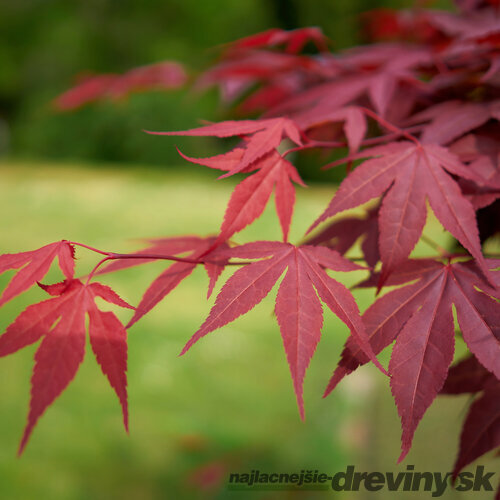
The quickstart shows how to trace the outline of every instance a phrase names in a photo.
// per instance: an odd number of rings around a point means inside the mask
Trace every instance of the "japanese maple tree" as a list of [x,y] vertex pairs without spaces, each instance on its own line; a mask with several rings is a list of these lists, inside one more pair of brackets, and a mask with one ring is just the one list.
[[[188,151],[178,152],[186,161],[221,171],[220,180],[238,173],[245,175],[231,195],[217,235],[175,235],[149,240],[146,247],[130,254],[103,251],[79,242],[59,241],[34,250],[0,256],[0,271],[17,270],[0,299],[0,306],[37,283],[51,298],[26,308],[0,337],[0,357],[42,340],[35,356],[28,421],[18,453],[22,452],[39,417],[72,380],[84,355],[86,315],[92,349],[102,370],[118,396],[127,429],[126,357],[126,331],[166,297],[200,264],[208,274],[208,297],[226,266],[237,268],[220,290],[208,317],[181,350],[183,355],[202,338],[251,310],[268,295],[279,280],[275,314],[290,370],[300,416],[304,419],[303,380],[319,341],[323,324],[322,301],[347,327],[350,333],[323,395],[327,396],[344,378],[365,363],[373,362],[387,377],[402,424],[402,460],[408,454],[417,425],[438,394],[478,393],[466,417],[454,473],[500,444],[500,270],[500,256],[486,252],[485,246],[499,231],[500,159],[500,2],[496,0],[458,0],[456,13],[417,9],[400,12],[378,10],[364,15],[365,29],[372,43],[336,53],[329,52],[329,42],[317,27],[286,31],[274,29],[225,45],[218,61],[195,80],[196,87],[219,86],[222,102],[232,104],[236,118],[183,131],[148,131],[157,135],[236,137],[241,141],[232,149],[211,157],[193,157]],[[321,151],[325,169],[347,164],[347,174],[300,243],[288,241],[297,190],[305,186],[294,158],[313,148]],[[85,81],[55,100],[58,110],[72,109],[95,99],[120,96],[147,86],[176,87],[186,76],[178,64],[168,62],[132,71],[123,75],[99,75]],[[97,282],[99,275],[162,259],[166,269],[149,285],[137,307],[132,307],[108,287]],[[274,190],[275,211],[281,228],[274,241],[239,241],[235,236],[261,216]],[[331,272],[364,270],[367,278],[357,286],[374,288],[379,296],[362,315],[351,292]],[[445,250],[422,234],[429,208],[455,243]],[[99,260],[87,276],[74,278],[75,250],[94,252]],[[99,310],[95,297],[134,311],[126,327],[112,313]],[[54,284],[40,284],[56,256],[65,280]],[[430,245],[430,254],[423,259],[411,254],[421,238]],[[464,342],[469,354],[453,366],[455,341]],[[377,354],[393,344],[392,353],[386,369],[377,360]],[[340,214],[362,205],[366,216]],[[351,250],[359,241],[363,257],[353,257]],[[454,310],[459,332],[455,334]]]

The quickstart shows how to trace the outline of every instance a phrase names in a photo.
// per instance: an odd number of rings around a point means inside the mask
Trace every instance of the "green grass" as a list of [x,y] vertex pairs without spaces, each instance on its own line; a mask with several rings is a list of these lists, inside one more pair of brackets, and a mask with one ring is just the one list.
[[[331,473],[353,463],[361,470],[392,470],[398,455],[399,423],[383,376],[370,366],[361,370],[324,401],[321,395],[347,334],[347,327],[325,310],[324,334],[305,382],[306,422],[300,422],[278,328],[272,316],[273,293],[249,314],[200,341],[184,358],[177,355],[208,313],[213,300],[206,301],[207,278],[201,268],[129,331],[129,369],[130,437],[123,430],[118,402],[89,350],[76,379],[41,419],[21,460],[15,457],[29,403],[29,382],[35,345],[0,361],[0,496],[6,499],[78,500],[94,499],[233,498],[237,494],[224,488],[229,471],[261,470],[291,472],[309,468]],[[214,174],[188,166],[174,174],[138,168],[123,171],[95,166],[0,163],[0,253],[30,250],[63,238],[118,252],[132,251],[142,244],[133,238],[215,233],[219,226],[234,180],[214,181]],[[455,413],[465,402],[460,400],[451,407],[438,401],[438,408],[417,433],[416,450],[405,463],[415,463],[418,470],[450,469],[462,416]],[[124,298],[135,305],[150,282],[166,265],[156,262],[101,278]],[[299,192],[291,240],[298,241],[312,220],[321,213],[332,195],[332,186],[316,186]],[[236,237],[237,242],[276,238],[280,229],[271,205],[260,220]],[[0,310],[0,326],[3,330],[27,304],[45,298],[42,291],[34,288]],[[79,248],[77,268],[80,275],[89,272],[97,257]],[[431,216],[426,232],[444,246],[448,239]],[[362,311],[373,301],[373,291],[355,292]],[[293,493],[255,492],[251,498],[290,498]],[[349,285],[365,276],[364,272],[338,276]],[[202,474],[214,477],[214,487],[201,480]],[[309,492],[300,498],[319,498],[322,492]],[[61,278],[54,268],[45,282]],[[125,311],[116,311],[125,322],[131,315]],[[12,273],[0,277],[2,288]],[[417,253],[430,252],[424,245],[418,246]],[[450,427],[445,418],[454,418]],[[358,495],[343,498],[365,498]]]

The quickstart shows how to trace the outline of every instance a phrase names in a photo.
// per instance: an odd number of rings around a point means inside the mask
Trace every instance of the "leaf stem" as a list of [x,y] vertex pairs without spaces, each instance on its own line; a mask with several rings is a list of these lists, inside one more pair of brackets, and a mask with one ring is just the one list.
[[418,146],[420,143],[413,135],[402,129],[390,123],[373,111],[367,108],[363,107],[359,107],[360,110],[364,112],[368,116],[369,116],[375,120],[381,125],[387,129],[392,131],[405,137],[413,142]]
[[101,250],[95,248],[88,245],[77,242],[71,241],[67,241],[69,245],[79,246],[100,254],[102,255],[109,256],[113,254],[110,252],[101,251]]
[[106,262],[111,260],[132,259],[159,260],[164,260],[196,264],[218,264],[226,266],[238,266],[247,265],[250,263],[245,261],[223,262],[216,260],[197,258],[199,259],[179,257],[168,255],[156,254],[134,253],[126,254],[103,251],[91,246],[77,242],[68,241],[69,244],[82,247],[99,254],[106,256],[98,262],[87,277],[86,283],[88,284],[99,268]]
[[[201,259],[186,258],[167,255],[155,254],[121,254],[113,253],[109,255],[109,260],[128,259],[139,259],[162,260],[167,260],[172,261],[189,263],[196,264],[216,264],[221,261],[199,258]],[[237,261],[235,262],[229,262],[223,264],[225,265],[247,265],[249,262],[243,262]]]
[[[388,134],[370,138],[362,141],[361,146],[372,146],[377,144],[395,139],[402,135],[407,137],[412,132],[420,131],[424,126],[420,124]],[[305,149],[320,148],[336,148],[347,147],[348,145],[347,141],[321,141],[309,140],[306,144],[289,149],[282,153],[283,157],[295,152],[299,152]]]
[[451,257],[450,253],[442,247],[432,239],[424,234],[422,234],[421,237],[422,241],[423,241],[428,245],[434,249],[439,253],[441,257],[445,257],[446,258]]
[[112,259],[112,257],[108,256],[99,261],[92,270],[88,276],[86,281],[85,285],[89,285],[88,284],[94,275],[97,271],[100,266],[107,261]]

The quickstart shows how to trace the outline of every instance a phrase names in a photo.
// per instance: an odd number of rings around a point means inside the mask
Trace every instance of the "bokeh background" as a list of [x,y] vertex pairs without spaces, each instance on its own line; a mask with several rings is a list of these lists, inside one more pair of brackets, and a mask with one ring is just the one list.
[[[386,379],[369,365],[350,377],[327,399],[320,398],[348,332],[345,326],[326,311],[323,337],[306,379],[306,422],[299,419],[279,332],[272,315],[273,293],[251,313],[210,336],[181,358],[176,355],[205,317],[213,302],[205,299],[206,278],[200,268],[157,308],[129,331],[129,359],[130,437],[123,432],[118,402],[89,350],[76,379],[42,418],[21,460],[15,457],[29,402],[29,383],[35,345],[0,361],[0,497],[5,499],[96,500],[112,499],[233,498],[238,494],[225,489],[229,472],[256,470],[292,472],[306,469],[332,473],[352,464],[360,471],[404,471],[409,463],[421,471],[450,471],[468,398],[440,399],[431,407],[416,434],[414,447],[404,464],[398,466],[400,427]],[[215,0],[209,3],[196,0],[85,0],[0,0],[0,252],[25,251],[64,238],[115,251],[132,251],[141,245],[134,238],[217,232],[234,180],[216,182],[213,174],[179,160],[174,143],[201,157],[221,150],[216,141],[160,138],[142,134],[141,129],[170,130],[194,127],[199,119],[218,120],[231,115],[218,105],[216,91],[197,93],[187,90],[134,94],[120,101],[102,101],[70,113],[55,113],[51,102],[83,72],[123,72],[136,66],[172,59],[186,63],[193,76],[207,67],[217,54],[214,46],[273,27],[320,26],[338,49],[363,42],[358,15],[372,7],[410,7],[413,2],[400,0],[321,0],[306,2],[287,0]],[[311,221],[322,211],[336,186],[315,180],[310,190],[300,190],[291,238],[298,240]],[[128,301],[136,304],[150,281],[165,267],[157,262],[103,278]],[[44,298],[42,291],[33,289],[1,308],[0,325],[2,331],[27,304]],[[263,218],[242,233],[241,240],[274,238],[279,224],[270,209]],[[252,491],[252,498],[320,498],[333,492],[292,492]],[[84,275],[95,262],[92,254],[78,250],[78,270]],[[443,246],[449,244],[437,221],[429,217],[429,229]],[[384,492],[342,493],[341,498],[362,499],[388,495]],[[373,291],[355,292],[362,311],[373,301]],[[353,273],[339,278],[350,285],[364,276]],[[468,498],[465,494],[448,491],[441,498]],[[429,496],[423,493],[395,494],[399,498]],[[0,286],[4,286],[12,274],[1,275]],[[45,281],[60,279],[55,269]],[[451,3],[443,1],[436,4],[447,9]],[[126,322],[128,313],[117,312]]]

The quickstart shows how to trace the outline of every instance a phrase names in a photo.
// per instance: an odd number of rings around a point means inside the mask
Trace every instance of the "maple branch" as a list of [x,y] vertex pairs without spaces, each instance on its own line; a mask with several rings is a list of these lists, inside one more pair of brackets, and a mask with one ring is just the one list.
[[[216,264],[221,261],[206,259],[196,259],[179,257],[161,254],[156,254],[134,253],[126,254],[103,251],[85,244],[71,241],[68,241],[69,244],[79,246],[100,254],[105,256],[101,263],[108,260],[129,259],[140,259],[161,260],[165,260],[189,263],[198,264],[203,264],[207,263]],[[236,261],[237,262],[229,262],[223,264],[225,265],[246,265],[249,263]]]
[[[90,274],[88,275],[86,283],[88,283],[102,265],[106,262],[111,260],[132,259],[164,260],[196,264],[212,264],[224,266],[241,266],[248,265],[249,262],[238,261],[221,263],[221,261],[206,259],[194,259],[171,256],[155,254],[124,254],[108,253],[94,249],[88,248],[101,254],[106,255],[106,257],[100,260],[92,270]],[[85,247],[87,245],[80,245]]]
[[204,259],[200,258],[200,259],[185,258],[165,255],[157,254],[116,254],[114,253],[109,256],[109,260],[128,259],[141,259],[162,260],[166,260],[173,261],[196,264],[210,264],[231,265],[246,265],[249,263],[247,262],[238,261],[234,262],[229,262],[222,264],[222,262],[217,260]]
[[446,250],[438,244],[432,239],[424,234],[422,234],[421,237],[422,241],[423,241],[438,252],[442,257],[449,258],[453,256]]
[[[361,146],[371,146],[395,139],[402,135],[409,134],[412,132],[417,132],[424,128],[424,125],[420,124],[388,134],[370,138],[362,141]],[[297,146],[282,153],[283,158],[284,157],[291,153],[298,152],[305,149],[320,148],[332,148],[348,147],[348,141],[322,141],[308,140],[308,142],[302,146]]]
[[105,256],[105,257],[98,262],[87,277],[86,283],[88,283],[102,265],[106,262],[111,260],[132,259],[164,260],[196,264],[211,264],[227,266],[241,266],[248,265],[250,262],[237,261],[221,263],[221,261],[201,258],[197,259],[178,257],[169,255],[155,254],[141,254],[137,253],[125,254],[110,252],[106,252],[82,243],[68,241],[69,244],[79,246]]

